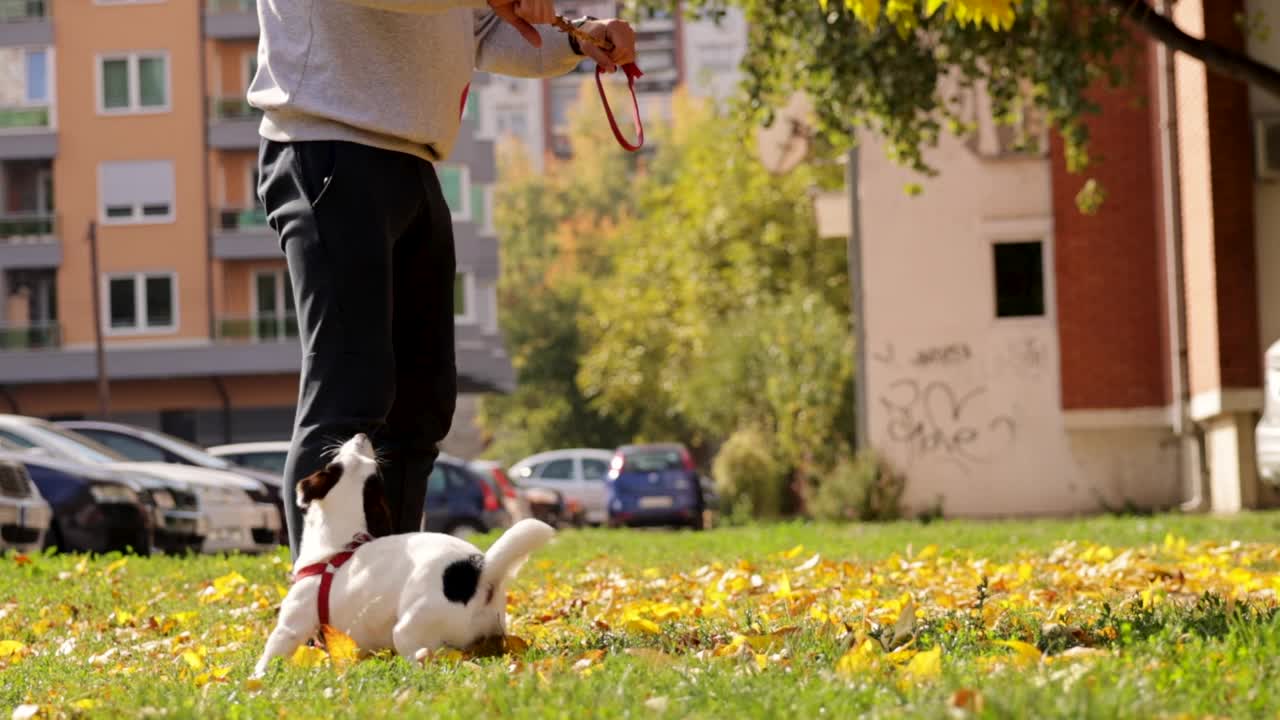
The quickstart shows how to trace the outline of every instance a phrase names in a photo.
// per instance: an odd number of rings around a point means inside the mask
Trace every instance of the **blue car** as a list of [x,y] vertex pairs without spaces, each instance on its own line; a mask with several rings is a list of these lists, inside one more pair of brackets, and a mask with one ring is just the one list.
[[428,480],[424,502],[424,529],[429,532],[445,533],[464,538],[477,534],[484,533],[502,526],[501,521],[495,520],[494,515],[499,509],[497,497],[483,479],[467,467],[464,461],[442,454],[436,461]]
[[631,445],[618,448],[611,462],[607,478],[609,526],[666,526],[687,527],[697,530],[704,529],[704,515],[707,505],[701,478],[688,450],[682,444],[667,443],[663,444]]

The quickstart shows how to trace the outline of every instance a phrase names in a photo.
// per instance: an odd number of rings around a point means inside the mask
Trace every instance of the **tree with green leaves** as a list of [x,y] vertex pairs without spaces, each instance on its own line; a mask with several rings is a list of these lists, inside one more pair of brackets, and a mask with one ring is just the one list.
[[852,371],[845,248],[843,243],[818,237],[810,192],[838,181],[829,168],[805,164],[785,176],[770,176],[750,151],[751,126],[736,118],[719,115],[709,106],[677,96],[671,126],[654,132],[658,151],[637,190],[635,219],[614,229],[605,242],[611,259],[608,272],[587,290],[581,328],[587,344],[577,383],[602,413],[634,426],[643,440],[679,440],[712,447],[741,426],[757,427],[775,438],[784,461],[793,467],[828,464],[847,445]]
[[512,394],[485,396],[480,403],[479,424],[493,440],[485,455],[511,462],[535,452],[567,446],[612,447],[631,438],[632,428],[594,410],[575,382],[580,356],[586,351],[578,327],[583,291],[604,268],[596,239],[611,226],[623,221],[630,211],[629,185],[634,172],[634,159],[619,150],[595,117],[571,113],[574,159],[553,163],[544,174],[535,171],[521,147],[503,147],[499,157],[502,181],[495,203],[495,226],[500,237],[499,319],[518,382]]
[[[727,5],[741,6],[751,27],[744,63],[747,112],[766,124],[794,90],[804,91],[813,102],[820,131],[837,146],[849,144],[860,128],[882,136],[896,161],[932,173],[922,151],[934,145],[942,132],[966,134],[972,123],[962,108],[965,93],[979,87],[991,96],[996,119],[1019,128],[1031,112],[1044,117],[1064,138],[1069,168],[1076,172],[1089,165],[1087,116],[1097,110],[1089,91],[1100,82],[1121,83],[1129,76],[1134,53],[1144,50],[1137,39],[1147,36],[1204,62],[1211,71],[1242,80],[1280,97],[1280,71],[1229,45],[1191,36],[1145,0],[687,0],[682,4],[693,11],[713,14]],[[1237,16],[1242,33],[1268,33],[1264,16]]]

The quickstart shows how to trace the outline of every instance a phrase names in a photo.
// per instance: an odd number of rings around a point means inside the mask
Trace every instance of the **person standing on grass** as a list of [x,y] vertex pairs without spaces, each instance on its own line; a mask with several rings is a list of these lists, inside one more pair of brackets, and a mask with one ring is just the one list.
[[613,43],[609,53],[579,43],[548,26],[556,14],[551,0],[258,0],[259,67],[248,91],[248,103],[262,111],[258,194],[285,253],[295,296],[303,354],[298,405],[283,486],[291,549],[297,557],[303,518],[293,498],[296,482],[326,465],[328,449],[362,431],[370,436],[383,459],[382,475],[395,533],[421,530],[427,478],[452,421],[457,393],[454,336],[455,253],[450,215],[433,163],[448,157],[457,136],[472,70],[523,77],[547,77],[568,73],[586,55],[609,72],[634,59],[635,32],[624,20],[584,18],[574,22],[587,34]]

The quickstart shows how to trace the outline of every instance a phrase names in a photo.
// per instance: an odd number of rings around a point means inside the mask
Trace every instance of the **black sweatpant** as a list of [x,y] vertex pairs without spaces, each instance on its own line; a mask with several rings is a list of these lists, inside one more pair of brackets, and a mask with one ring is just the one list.
[[284,480],[285,505],[292,553],[298,555],[303,519],[293,497],[297,481],[326,465],[329,452],[358,432],[368,433],[383,461],[381,469],[395,533],[421,530],[426,483],[442,440],[449,430],[456,402],[453,293],[456,266],[450,213],[432,164],[410,155],[337,141],[282,143],[263,140],[260,150],[258,191],[286,255],[296,303],[303,356],[297,412]]

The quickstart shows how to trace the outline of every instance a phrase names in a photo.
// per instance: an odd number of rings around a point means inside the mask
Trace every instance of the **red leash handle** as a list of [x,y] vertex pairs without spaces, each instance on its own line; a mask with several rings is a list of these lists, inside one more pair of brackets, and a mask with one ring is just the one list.
[[635,80],[644,75],[635,63],[628,63],[621,66],[626,76],[632,103],[632,117],[637,133],[637,141],[633,144],[627,140],[620,129],[610,105],[602,81],[603,69],[597,64],[596,71],[596,80],[600,97],[613,133],[620,146],[629,152],[636,152],[644,146],[644,131],[635,90]]

